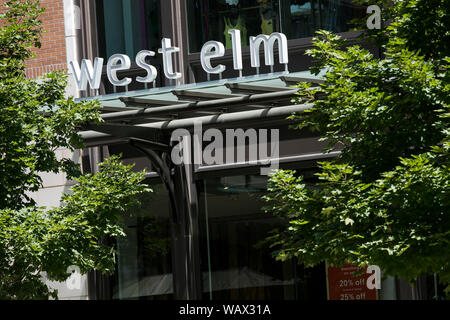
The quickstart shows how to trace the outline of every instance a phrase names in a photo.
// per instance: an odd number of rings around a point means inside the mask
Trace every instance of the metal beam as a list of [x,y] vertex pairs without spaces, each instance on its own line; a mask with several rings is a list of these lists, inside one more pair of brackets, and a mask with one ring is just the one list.
[[325,82],[325,80],[321,79],[315,79],[303,77],[287,76],[280,76],[280,79],[284,82],[289,86],[298,84],[300,82],[307,82],[315,84],[324,84]]
[[205,126],[214,125],[227,124],[239,122],[243,122],[247,123],[250,121],[256,121],[258,122],[262,120],[273,119],[283,119],[296,112],[302,112],[313,107],[313,104],[302,104],[300,105],[293,105],[281,107],[268,108],[255,110],[227,113],[216,115],[182,119],[177,119],[167,122],[158,122],[139,125],[139,126],[157,129],[168,130],[174,130],[180,128],[188,128],[193,127],[195,123],[200,123]]
[[280,100],[288,100],[297,93],[298,89],[290,89],[285,91],[257,94],[249,96],[242,96],[230,98],[206,101],[177,104],[168,106],[149,108],[141,110],[137,110],[118,112],[111,114],[102,115],[102,118],[106,121],[128,120],[129,119],[144,118],[159,115],[178,114],[176,113],[185,112],[205,111],[213,109],[228,108],[234,106],[239,106],[251,104],[256,104],[272,102],[280,103]]
[[185,103],[185,101],[163,100],[156,99],[150,98],[127,97],[120,97],[119,100],[127,105],[127,107],[149,108],[173,105]]
[[225,86],[233,92],[231,93],[250,94],[257,94],[273,92],[278,92],[292,90],[292,88],[274,87],[258,85],[249,84],[245,83],[225,83]]
[[109,123],[103,124],[88,124],[82,127],[85,130],[92,130],[104,134],[118,138],[122,138],[126,139],[130,137],[134,137],[139,138],[156,140],[160,138],[162,134],[161,130],[153,128],[146,128],[138,126]]
[[[267,166],[267,164],[263,164],[262,165],[263,161],[255,161],[251,162],[246,160],[246,162],[236,163],[231,163],[211,165],[206,165],[198,167],[195,171],[196,174],[201,173],[222,170],[232,170],[240,168],[243,168]],[[314,160],[319,160],[323,159],[334,158],[341,154],[341,151],[334,151],[327,153],[315,153],[305,154],[294,156],[287,156],[274,159],[270,159],[271,162],[278,162],[279,164],[283,164],[292,162],[296,162]]]
[[196,101],[205,101],[217,99],[222,99],[235,97],[238,95],[230,94],[222,94],[206,92],[201,91],[189,90],[173,90],[171,91],[179,100]]
[[[238,112],[192,118],[158,122],[138,125],[137,126],[145,128],[150,128],[162,130],[174,130],[180,128],[192,128],[195,123],[200,123],[204,126],[219,125],[235,125],[240,123],[244,123],[247,125],[251,122],[259,122],[263,120],[283,120],[290,115],[297,112],[302,112],[313,107],[313,104],[302,104],[300,105],[292,105],[288,106]],[[87,146],[92,146],[106,144],[103,142],[111,142],[114,138],[113,136],[95,132],[89,131],[80,133]]]
[[135,110],[139,110],[142,108],[138,107],[124,107],[114,106],[102,105],[101,107],[101,111],[113,112],[117,112],[124,111],[131,109]]

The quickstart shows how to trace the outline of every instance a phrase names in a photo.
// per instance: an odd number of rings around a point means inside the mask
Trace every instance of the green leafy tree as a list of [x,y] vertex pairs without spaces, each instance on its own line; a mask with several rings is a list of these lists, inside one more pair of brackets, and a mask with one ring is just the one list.
[[[449,7],[443,7],[444,1],[392,1],[389,12],[392,23],[374,35],[380,39],[384,54],[384,59],[377,59],[368,51],[357,45],[347,47],[340,37],[323,30],[314,40],[315,48],[306,52],[316,61],[312,71],[326,70],[325,83],[316,89],[305,83],[299,84],[297,103],[314,103],[314,107],[303,114],[292,115],[292,119],[298,120],[297,128],[309,128],[320,133],[329,144],[328,150],[340,150],[341,154],[334,160],[320,163],[318,169],[318,182],[313,188],[293,171],[278,170],[269,180],[266,210],[286,220],[286,226],[277,231],[268,240],[274,249],[275,258],[282,260],[294,258],[308,266],[313,266],[325,260],[334,265],[341,265],[347,262],[362,266],[377,265],[391,275],[396,275],[411,281],[422,275],[436,273],[444,285],[450,283],[450,201],[449,140],[450,64],[448,40],[450,24],[446,23]],[[421,20],[421,30],[411,23],[418,20],[433,3],[434,20]],[[411,37],[408,30],[413,30],[417,36],[428,36],[421,38]],[[440,34],[435,36],[431,33],[438,30]]]
[[352,0],[356,3],[368,6],[373,5],[377,5],[382,9],[381,14],[383,25],[389,27],[379,30],[375,29],[371,30],[366,30],[366,19],[362,19],[358,22],[359,26],[359,30],[363,30],[363,34],[375,40],[378,45],[386,45],[393,36],[406,40],[405,47],[413,51],[419,51],[425,59],[438,62],[450,53],[450,34],[449,30],[450,20],[450,0]]
[[[32,57],[32,48],[40,47],[39,38],[42,31],[39,16],[43,10],[39,7],[39,1],[25,1],[14,0],[5,2],[0,18],[0,237],[0,299],[44,299],[50,296],[56,297],[57,292],[50,289],[41,281],[41,273],[46,272],[48,279],[61,281],[68,278],[67,267],[77,265],[83,273],[93,269],[106,273],[114,272],[115,249],[105,244],[103,240],[125,235],[120,225],[121,215],[135,204],[135,196],[150,190],[142,183],[145,172],[132,173],[131,166],[124,165],[114,156],[100,165],[100,173],[93,175],[81,175],[79,166],[69,159],[58,160],[54,152],[59,148],[73,150],[84,147],[78,132],[81,125],[87,122],[100,122],[99,105],[95,100],[75,103],[73,99],[64,97],[66,79],[59,73],[49,74],[40,82],[25,77],[25,61]],[[42,185],[41,172],[66,173],[68,178],[78,180],[71,194],[62,196],[62,207],[47,210],[37,207],[30,195]]]

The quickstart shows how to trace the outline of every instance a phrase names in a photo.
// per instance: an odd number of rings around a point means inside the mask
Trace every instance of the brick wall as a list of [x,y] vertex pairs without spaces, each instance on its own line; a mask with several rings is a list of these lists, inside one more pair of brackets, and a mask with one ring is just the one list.
[[63,70],[67,70],[64,24],[64,17],[63,0],[41,0],[41,6],[47,10],[41,15],[41,19],[44,32],[41,37],[41,41],[42,45],[40,49],[36,49],[34,50],[36,57],[28,62],[26,71],[28,77],[37,78],[50,71]]
[[[50,71],[63,70],[67,70],[65,37],[64,22],[64,15],[63,0],[40,0],[41,7],[46,8],[45,12],[41,16],[42,26],[44,31],[41,37],[41,48],[32,50],[36,55],[36,57],[28,61],[26,71],[27,76],[31,78],[37,78]],[[0,12],[6,9],[2,6],[7,0],[0,0]]]

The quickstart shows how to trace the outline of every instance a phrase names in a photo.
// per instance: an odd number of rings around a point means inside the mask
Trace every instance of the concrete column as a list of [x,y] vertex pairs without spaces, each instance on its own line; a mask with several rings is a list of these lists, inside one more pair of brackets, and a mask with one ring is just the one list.
[[[66,47],[67,67],[70,61],[78,61],[80,64],[81,58],[81,21],[80,4],[80,0],[63,0],[64,10],[64,21],[65,39]],[[68,68],[68,85],[66,89],[66,94],[70,96],[74,96],[76,98],[80,97],[80,93],[77,89],[74,77],[70,68]]]

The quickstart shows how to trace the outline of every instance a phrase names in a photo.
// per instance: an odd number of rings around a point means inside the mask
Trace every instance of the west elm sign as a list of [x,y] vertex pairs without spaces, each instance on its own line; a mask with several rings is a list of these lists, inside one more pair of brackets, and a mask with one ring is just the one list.
[[[259,52],[262,43],[264,48],[265,65],[270,66],[272,70],[275,63],[274,47],[276,42],[278,45],[279,63],[284,64],[287,71],[288,57],[287,37],[282,33],[272,33],[270,36],[262,34],[255,37],[249,37],[251,66],[257,69],[257,73],[259,73],[260,61],[260,56]],[[70,65],[78,87],[79,91],[86,91],[88,81],[92,89],[99,89],[100,85],[104,59],[98,57],[94,59],[94,64],[89,60],[83,59],[80,66],[77,61],[71,61]],[[221,64],[214,66],[212,64],[212,59],[224,56],[225,50],[223,43],[216,41],[208,41],[203,46],[200,53],[200,59],[202,67],[207,74],[220,74],[225,71],[226,67]],[[108,60],[106,67],[108,80],[113,86],[128,86],[132,81],[130,77],[118,78],[117,72],[129,69],[131,66],[131,60],[126,54],[114,54]],[[167,38],[163,38],[161,42],[161,48],[157,50],[162,56],[164,73],[165,77],[171,80],[176,80],[181,78],[181,73],[174,71],[173,60],[173,54],[179,52],[179,48],[171,45],[171,40]],[[145,77],[136,76],[136,81],[142,83],[153,83],[157,76],[157,71],[155,67],[146,62],[146,58],[155,56],[155,52],[147,50],[143,50],[138,52],[135,58],[136,64],[147,72]],[[233,62],[233,68],[238,71],[241,77],[243,68],[242,59],[242,51],[240,30],[232,29],[227,32],[231,35],[232,44]]]

